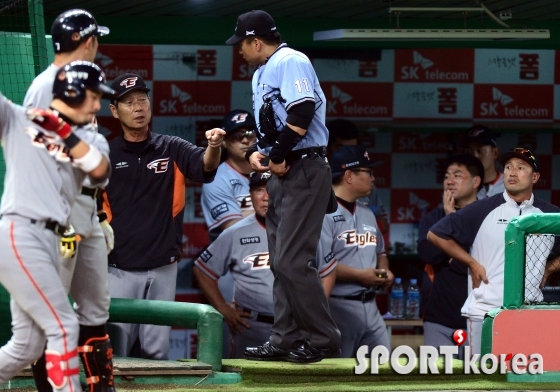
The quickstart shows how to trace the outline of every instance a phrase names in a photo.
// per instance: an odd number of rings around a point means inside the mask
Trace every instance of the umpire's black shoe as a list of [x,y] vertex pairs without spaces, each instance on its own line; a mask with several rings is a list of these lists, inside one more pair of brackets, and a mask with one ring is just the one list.
[[302,363],[309,363],[318,362],[325,358],[333,358],[340,357],[341,351],[339,346],[315,347],[311,347],[306,344],[301,346],[297,349],[290,351],[288,356],[287,361],[291,362]]
[[289,350],[285,350],[280,348],[273,345],[269,342],[265,342],[262,346],[252,347],[247,347],[244,352],[244,358],[249,360],[270,361],[284,361],[288,358]]

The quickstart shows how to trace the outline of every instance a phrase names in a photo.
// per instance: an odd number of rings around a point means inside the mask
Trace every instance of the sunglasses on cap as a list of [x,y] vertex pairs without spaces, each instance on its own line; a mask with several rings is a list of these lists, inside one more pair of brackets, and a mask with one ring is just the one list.
[[256,137],[254,131],[250,130],[245,131],[235,132],[229,135],[227,135],[227,139],[238,141],[242,141],[244,138],[253,139]]
[[522,148],[515,148],[511,150],[514,152],[516,152],[521,154],[529,159],[533,160],[531,161],[536,161],[536,159],[534,155],[530,150]]

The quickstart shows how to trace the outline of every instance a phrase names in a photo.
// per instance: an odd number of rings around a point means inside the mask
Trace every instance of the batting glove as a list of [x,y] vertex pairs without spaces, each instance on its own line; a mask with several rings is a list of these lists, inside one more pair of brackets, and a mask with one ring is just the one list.
[[70,225],[69,227],[60,238],[60,251],[62,258],[70,259],[74,257],[77,249],[77,243],[79,240],[79,236],[75,234],[74,228]]
[[99,222],[105,238],[107,249],[107,254],[108,254],[113,250],[114,246],[114,232],[107,220],[107,215],[104,211],[98,214],[98,216]]
[[53,112],[49,110],[34,108],[36,109],[31,109],[26,112],[27,118],[40,126],[46,130],[57,133],[62,139],[65,139],[71,134],[72,130],[70,125],[60,118]]

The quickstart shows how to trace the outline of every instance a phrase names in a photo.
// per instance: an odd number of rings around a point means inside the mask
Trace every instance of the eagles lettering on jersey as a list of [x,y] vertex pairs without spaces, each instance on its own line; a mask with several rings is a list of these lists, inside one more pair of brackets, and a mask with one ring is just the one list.
[[39,148],[46,149],[49,153],[52,156],[58,161],[63,162],[67,162],[71,161],[69,154],[69,149],[62,144],[61,138],[57,135],[49,135],[48,133],[42,132],[34,128],[30,127],[26,127],[25,132],[30,136],[32,145]]
[[251,270],[265,268],[270,268],[270,265],[269,256],[268,252],[264,252],[262,253],[257,253],[246,256],[243,260],[244,264],[245,263],[251,264]]
[[377,245],[377,236],[368,231],[366,233],[360,234],[355,230],[346,230],[337,236],[337,240],[345,241],[345,247],[353,246],[357,246],[361,248],[366,246]]
[[260,237],[247,237],[245,238],[240,238],[240,242],[242,246],[243,245],[255,243],[259,243],[261,242]]
[[147,168],[149,169],[153,169],[157,173],[163,173],[167,171],[169,163],[169,158],[161,158],[163,159],[158,159],[151,162],[147,164]]

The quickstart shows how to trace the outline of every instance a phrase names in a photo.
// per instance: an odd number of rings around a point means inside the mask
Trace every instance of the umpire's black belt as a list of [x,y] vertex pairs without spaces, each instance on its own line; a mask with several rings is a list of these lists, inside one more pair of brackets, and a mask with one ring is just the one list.
[[257,321],[269,324],[274,324],[274,317],[272,316],[256,312],[252,310],[247,308],[243,308],[242,311],[250,313],[255,314],[257,315],[256,320]]
[[367,291],[365,290],[359,294],[355,295],[348,296],[344,296],[330,295],[330,297],[338,299],[342,299],[360,301],[363,303],[369,302],[375,299],[375,291]]
[[96,199],[98,194],[99,188],[94,188],[82,187],[81,194],[89,196],[93,198],[94,199]]
[[313,147],[302,149],[290,151],[286,156],[286,163],[290,163],[300,159],[320,157],[325,159],[326,153],[326,147],[323,146],[319,147]]

